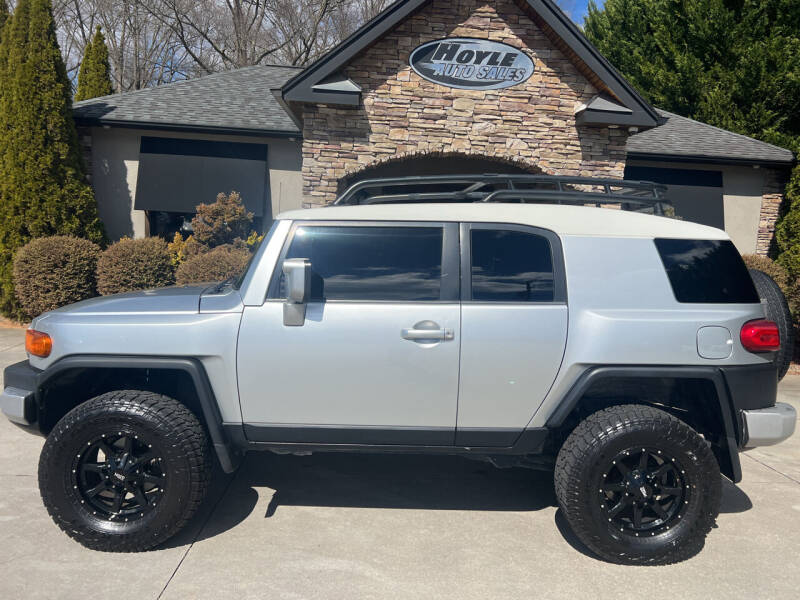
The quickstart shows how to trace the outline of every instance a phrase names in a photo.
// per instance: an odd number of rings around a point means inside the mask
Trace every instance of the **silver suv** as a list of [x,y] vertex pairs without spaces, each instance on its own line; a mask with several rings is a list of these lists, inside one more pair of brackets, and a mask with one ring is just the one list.
[[160,544],[183,527],[203,501],[214,455],[225,472],[233,472],[245,451],[303,452],[318,451],[407,452],[456,454],[506,465],[553,469],[558,502],[576,535],[603,559],[624,563],[671,563],[698,552],[719,511],[722,474],[737,483],[741,478],[740,449],[780,442],[792,434],[796,417],[791,405],[776,403],[781,330],[765,317],[765,307],[735,247],[722,230],[638,212],[640,203],[605,189],[602,200],[559,188],[545,193],[546,201],[565,204],[616,203],[625,210],[542,204],[542,194],[522,192],[487,202],[463,195],[432,204],[430,195],[382,193],[349,198],[348,205],[291,212],[278,217],[241,280],[202,287],[178,287],[92,299],[39,316],[26,334],[29,360],[6,368],[1,410],[13,421],[47,435],[39,466],[40,493],[56,524],[90,549],[121,551],[144,550]]

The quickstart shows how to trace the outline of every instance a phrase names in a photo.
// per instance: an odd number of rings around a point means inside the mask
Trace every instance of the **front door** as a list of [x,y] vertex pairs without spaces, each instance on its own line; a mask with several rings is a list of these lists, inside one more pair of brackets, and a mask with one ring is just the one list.
[[[450,445],[454,443],[458,396],[460,328],[458,230],[455,224],[297,222],[291,230],[271,282],[267,300],[262,306],[246,306],[241,324],[237,362],[241,405],[247,438],[253,441],[311,443],[426,445]],[[284,282],[281,267],[284,259],[303,258],[311,260],[312,294],[303,326],[284,326],[283,319]]]

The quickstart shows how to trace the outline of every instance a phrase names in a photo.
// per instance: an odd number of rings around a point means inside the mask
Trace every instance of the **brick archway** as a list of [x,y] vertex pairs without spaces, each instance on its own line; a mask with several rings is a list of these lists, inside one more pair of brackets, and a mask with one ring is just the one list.
[[419,152],[377,161],[347,174],[339,180],[337,192],[340,194],[353,184],[367,179],[393,177],[402,177],[422,175],[451,175],[492,173],[511,174],[544,174],[542,170],[514,158],[499,156],[489,156],[457,152]]

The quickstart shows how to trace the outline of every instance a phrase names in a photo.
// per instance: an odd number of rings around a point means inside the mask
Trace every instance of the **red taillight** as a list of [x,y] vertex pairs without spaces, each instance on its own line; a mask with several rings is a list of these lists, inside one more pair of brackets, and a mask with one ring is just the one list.
[[778,327],[774,322],[766,320],[754,320],[746,323],[742,326],[740,337],[743,347],[750,352],[767,352],[780,350],[780,335]]

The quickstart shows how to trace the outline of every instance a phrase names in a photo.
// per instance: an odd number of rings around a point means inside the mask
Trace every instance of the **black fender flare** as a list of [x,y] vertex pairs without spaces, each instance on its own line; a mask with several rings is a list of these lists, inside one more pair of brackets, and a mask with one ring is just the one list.
[[548,419],[546,426],[550,430],[560,427],[592,384],[604,379],[624,378],[656,378],[701,379],[711,381],[714,386],[722,419],[723,433],[722,446],[717,456],[722,473],[736,483],[740,482],[742,477],[738,440],[742,439],[741,424],[735,413],[729,390],[723,372],[718,367],[691,366],[596,366],[590,368],[579,377],[564,397],[561,403]]
[[101,355],[69,355],[58,360],[38,374],[36,385],[37,405],[40,401],[40,389],[66,371],[80,368],[97,369],[127,369],[178,370],[187,373],[193,382],[213,447],[224,473],[233,473],[241,461],[241,452],[231,443],[222,425],[222,417],[214,393],[203,365],[198,359],[190,357],[156,357]]

